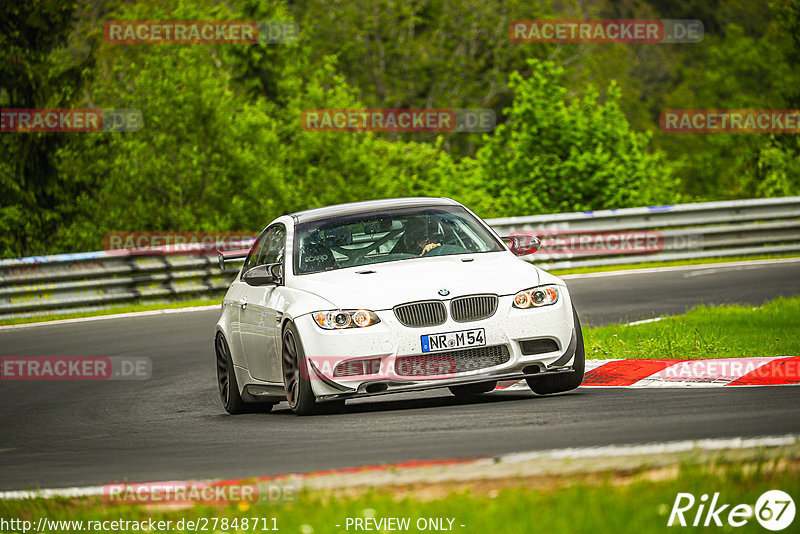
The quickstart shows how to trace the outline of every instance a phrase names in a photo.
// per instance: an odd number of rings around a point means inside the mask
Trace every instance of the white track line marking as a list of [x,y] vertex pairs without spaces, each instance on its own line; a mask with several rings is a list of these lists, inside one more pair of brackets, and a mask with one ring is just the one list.
[[103,495],[103,486],[90,486],[88,487],[76,487],[53,489],[29,490],[21,490],[0,492],[0,500],[17,500],[21,499],[48,498],[62,497],[67,498],[77,498],[97,496]]
[[643,320],[635,321],[627,323],[623,326],[632,326],[649,323],[661,321],[664,317],[658,317],[654,318],[648,319]]
[[514,453],[500,457],[500,462],[517,463],[541,458],[562,459],[573,459],[641,455],[654,455],[689,451],[697,449],[704,450],[716,450],[782,446],[795,444],[800,440],[800,436],[791,434],[780,436],[767,436],[756,438],[746,438],[740,437],[697,440],[690,440],[633,445],[616,445],[599,447],[556,449],[546,451]]
[[123,313],[86,317],[27,323],[0,326],[0,330],[26,328],[42,326],[70,324],[102,320],[126,318],[152,316],[164,314],[172,314],[188,312],[208,311],[221,308],[221,304],[214,304],[214,305],[179,308],[169,308],[165,309]]
[[735,265],[730,267],[721,267],[699,271],[686,273],[683,275],[685,279],[686,278],[724,273],[731,271],[756,270],[759,266],[748,265],[738,266]]

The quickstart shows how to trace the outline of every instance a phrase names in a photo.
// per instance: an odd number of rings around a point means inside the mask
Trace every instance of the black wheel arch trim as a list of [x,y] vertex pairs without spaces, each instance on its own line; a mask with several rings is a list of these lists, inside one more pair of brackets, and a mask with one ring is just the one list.
[[551,363],[548,367],[548,369],[565,365],[574,357],[577,347],[577,338],[575,329],[573,327],[571,338],[567,349],[562,357]]
[[329,386],[339,391],[344,392],[352,392],[356,391],[355,389],[346,387],[335,382],[324,376],[314,363],[310,360],[307,360],[312,370],[317,377],[319,379],[324,383]]

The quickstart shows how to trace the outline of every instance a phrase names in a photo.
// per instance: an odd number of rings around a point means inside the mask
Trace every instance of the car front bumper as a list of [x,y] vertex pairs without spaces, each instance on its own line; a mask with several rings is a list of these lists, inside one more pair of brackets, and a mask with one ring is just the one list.
[[[316,325],[309,314],[295,319],[307,361],[306,372],[315,395],[320,401],[396,393],[470,384],[489,381],[517,380],[571,372],[577,339],[569,294],[565,286],[559,286],[560,298],[556,304],[539,308],[517,309],[512,307],[512,296],[500,296],[496,313],[488,319],[471,322],[455,322],[449,317],[445,323],[434,327],[412,328],[402,325],[391,310],[376,311],[382,322],[365,328],[352,328],[340,330],[324,330]],[[478,369],[459,371],[450,366],[445,373],[429,374],[398,374],[398,359],[418,357],[421,361],[448,359],[469,348],[443,352],[422,353],[421,336],[483,328],[485,333],[485,348],[505,346],[508,353],[507,361]],[[343,362],[366,359],[379,361],[376,372],[351,376],[335,376],[336,366]],[[533,354],[524,354],[520,342],[541,339],[554,340],[557,350]]]

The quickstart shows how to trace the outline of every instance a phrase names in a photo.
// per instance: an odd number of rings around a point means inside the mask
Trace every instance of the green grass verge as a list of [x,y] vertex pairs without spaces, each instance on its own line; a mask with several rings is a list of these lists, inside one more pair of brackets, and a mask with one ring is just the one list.
[[614,271],[621,270],[630,270],[661,267],[700,265],[744,261],[793,258],[798,257],[796,254],[778,255],[768,255],[745,256],[717,257],[669,261],[624,264],[620,265],[602,266],[547,270],[553,274],[559,276],[570,274],[577,274]]
[[[524,533],[540,531],[569,534],[625,533],[640,534],[665,532],[671,509],[679,492],[694,494],[698,502],[684,517],[693,522],[701,494],[720,493],[718,504],[731,504],[721,518],[724,522],[731,508],[738,504],[755,505],[759,496],[768,490],[779,489],[797,498],[800,493],[800,463],[796,457],[779,459],[764,456],[759,460],[741,463],[707,462],[699,465],[687,462],[661,469],[626,472],[612,471],[600,473],[512,479],[475,481],[469,490],[451,490],[442,495],[424,496],[428,488],[382,488],[359,494],[302,493],[297,502],[289,505],[255,506],[246,509],[235,506],[219,507],[197,506],[176,511],[138,507],[107,505],[96,499],[7,501],[0,502],[0,518],[38,521],[39,516],[52,520],[171,520],[173,526],[179,520],[253,518],[266,518],[271,527],[273,517],[279,532],[313,534],[354,532],[345,528],[347,518],[410,518],[409,532],[419,532],[415,525],[419,518],[453,518],[453,532],[472,533]],[[743,527],[676,528],[681,531],[765,532],[752,516]],[[216,532],[245,532],[240,526],[239,530],[217,526]],[[796,531],[800,518],[784,532]],[[56,532],[77,532],[74,528],[59,528]],[[248,528],[246,532],[261,532],[265,530]],[[165,532],[184,532],[173,527]],[[132,532],[121,528],[116,532]]]
[[198,306],[219,305],[223,299],[221,297],[217,299],[197,299],[169,302],[152,302],[148,303],[136,302],[112,306],[107,309],[97,310],[88,312],[56,314],[46,316],[22,318],[6,319],[0,320],[0,325],[5,325],[22,324],[44,322],[65,319],[92,317],[125,313],[156,310],[185,308]]
[[800,339],[797,335],[800,312],[800,297],[776,299],[758,307],[746,306],[701,306],[693,309],[684,315],[666,317],[657,322],[629,326],[625,325],[612,325],[584,330],[584,342],[587,358],[594,359],[619,358],[674,358],[683,359],[799,355],[800,351]]

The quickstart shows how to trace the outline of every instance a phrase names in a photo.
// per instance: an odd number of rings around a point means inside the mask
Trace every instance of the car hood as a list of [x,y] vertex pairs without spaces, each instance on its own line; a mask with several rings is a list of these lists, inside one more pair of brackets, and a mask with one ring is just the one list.
[[[488,293],[508,295],[539,284],[540,270],[507,252],[460,255],[413,259],[368,265],[292,277],[291,287],[312,293],[329,301],[336,307],[343,309],[360,309],[385,310],[406,302],[435,299],[447,299],[470,294]],[[441,290],[449,291],[448,295],[442,296],[437,292]]]

